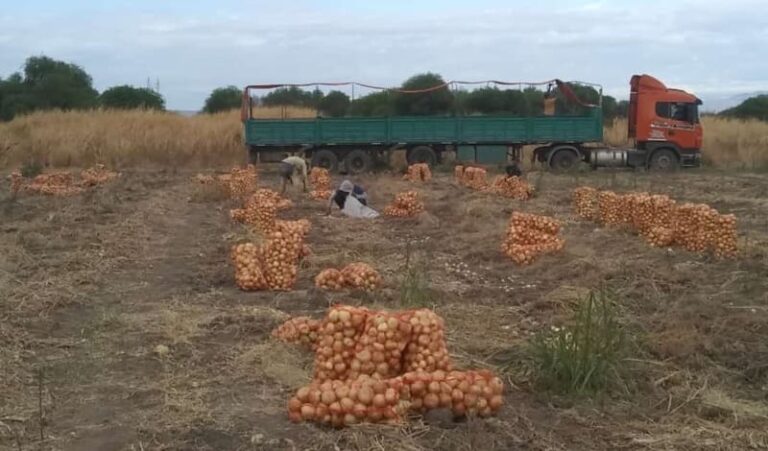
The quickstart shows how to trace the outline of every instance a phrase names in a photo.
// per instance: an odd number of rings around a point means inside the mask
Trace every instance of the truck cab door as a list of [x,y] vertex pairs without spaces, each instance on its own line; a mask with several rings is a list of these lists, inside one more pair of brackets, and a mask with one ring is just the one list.
[[701,145],[701,128],[699,123],[698,108],[698,104],[691,102],[656,102],[656,117],[651,126],[651,139],[657,141],[667,141],[675,144],[682,149],[698,149]]

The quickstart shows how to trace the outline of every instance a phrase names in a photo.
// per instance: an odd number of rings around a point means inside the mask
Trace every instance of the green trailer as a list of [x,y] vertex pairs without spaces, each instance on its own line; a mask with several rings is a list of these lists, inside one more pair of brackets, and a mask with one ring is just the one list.
[[424,162],[431,165],[440,161],[445,152],[454,152],[458,159],[490,164],[519,159],[523,145],[539,145],[534,157],[555,168],[571,166],[581,159],[583,144],[601,142],[603,137],[602,110],[599,105],[584,107],[580,115],[548,115],[525,117],[501,115],[356,117],[295,119],[259,119],[251,117],[250,98],[246,87],[243,107],[244,137],[252,161],[274,161],[286,153],[301,152],[312,159],[313,166],[320,166],[335,170],[342,167],[352,174],[370,170],[375,160],[393,150],[405,150],[408,163]]

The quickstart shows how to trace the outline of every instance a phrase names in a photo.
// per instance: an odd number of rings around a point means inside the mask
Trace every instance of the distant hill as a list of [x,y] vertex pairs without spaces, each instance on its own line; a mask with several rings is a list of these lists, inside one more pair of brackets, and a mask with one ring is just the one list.
[[703,112],[719,112],[737,106],[747,99],[755,96],[768,94],[768,91],[754,91],[754,92],[739,94],[722,94],[702,95],[701,97],[703,102],[702,109]]

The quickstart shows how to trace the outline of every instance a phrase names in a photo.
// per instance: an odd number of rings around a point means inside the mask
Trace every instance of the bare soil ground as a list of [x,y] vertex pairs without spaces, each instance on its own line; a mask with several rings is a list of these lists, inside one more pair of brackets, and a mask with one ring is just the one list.
[[[424,450],[768,449],[768,176],[698,171],[667,175],[601,172],[575,175],[529,174],[540,194],[528,203],[458,188],[446,172],[418,189],[426,198],[427,212],[416,219],[359,221],[319,215],[324,205],[293,193],[296,206],[282,215],[287,218],[308,217],[314,224],[308,240],[315,254],[304,262],[295,291],[246,293],[236,289],[228,258],[229,246],[243,231],[226,217],[231,203],[199,191],[186,172],[129,172],[110,185],[73,198],[7,197],[7,184],[0,193],[0,449],[113,450],[195,449]],[[400,308],[397,289],[409,245],[415,262],[428,270],[433,307],[446,320],[449,347],[459,367],[489,367],[503,374],[508,386],[504,409],[497,418],[456,423],[439,415],[412,418],[405,427],[360,426],[339,431],[288,422],[284,404],[293,391],[309,379],[312,358],[307,352],[274,342],[268,333],[290,315],[320,316],[329,303],[340,302],[386,308]],[[635,339],[624,390],[593,399],[560,397],[536,390],[526,369],[526,345],[531,335],[567,320],[578,297],[602,284],[619,293],[622,320]],[[675,249],[655,249],[625,231],[603,229],[572,217],[569,192],[581,185],[669,194],[679,200],[702,202],[738,216],[742,254],[737,260],[724,261]],[[510,213],[515,209],[554,216],[564,222],[565,251],[518,268],[501,254],[499,245]],[[383,274],[388,285],[376,295],[320,292],[311,282],[320,269],[357,260],[372,262]],[[397,192],[414,186],[390,174],[363,176],[358,181],[369,189],[374,207],[382,208]],[[168,346],[168,354],[157,354],[157,345]],[[264,182],[274,185],[274,177],[263,175]]]

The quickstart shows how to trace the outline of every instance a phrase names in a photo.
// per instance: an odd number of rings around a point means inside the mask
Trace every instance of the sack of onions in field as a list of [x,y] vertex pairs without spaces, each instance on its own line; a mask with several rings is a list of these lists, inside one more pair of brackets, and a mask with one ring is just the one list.
[[329,171],[327,169],[319,167],[313,167],[310,172],[308,177],[310,183],[315,190],[331,190],[331,180]]
[[502,244],[502,251],[516,263],[521,265],[530,264],[541,255],[562,250],[565,240],[558,237],[560,227],[557,221],[549,217],[518,212],[514,212],[510,219],[505,238]]
[[335,268],[328,268],[321,271],[315,278],[315,286],[318,288],[335,291],[340,290],[344,287],[344,278],[339,270]]
[[349,379],[355,379],[361,375],[366,375],[381,379],[396,377],[402,374],[402,360],[403,353],[411,338],[412,327],[409,321],[401,319],[399,315],[385,312],[370,312],[367,317],[363,332],[357,342],[354,356],[350,364]]
[[400,395],[401,400],[409,404],[409,410],[422,413],[429,410],[442,408],[451,410],[456,417],[473,416],[487,417],[496,414],[503,404],[503,381],[488,370],[479,371],[458,371],[410,372],[403,375],[401,379],[403,384]]
[[100,164],[82,171],[80,175],[81,179],[80,186],[90,187],[106,183],[119,176],[117,172],[107,170],[104,165]]
[[424,163],[417,163],[409,166],[408,165],[407,172],[403,178],[403,179],[415,182],[419,181],[424,182],[431,180],[432,174],[428,164]]
[[504,385],[500,379],[488,370],[474,371],[451,371],[447,372],[438,370],[433,372],[426,372],[420,371],[407,373],[402,376],[402,387],[400,395],[401,400],[409,404],[409,410],[420,413],[439,408],[450,409],[456,417],[473,416],[487,417],[496,414],[502,406]]
[[330,308],[318,331],[318,345],[314,365],[314,379],[319,381],[336,380],[348,380],[349,366],[353,358],[358,340],[363,331],[368,312],[366,309],[339,305]]
[[424,211],[424,205],[418,193],[414,191],[409,191],[397,194],[393,203],[383,209],[383,214],[387,216],[396,217],[412,217]]
[[628,200],[626,196],[617,194],[610,191],[598,191],[598,200],[599,222],[608,226],[615,226],[631,223],[631,211],[628,204]]
[[400,378],[377,380],[364,376],[352,381],[343,381],[337,380],[313,383],[298,390],[295,396],[288,401],[288,415],[290,420],[294,422],[308,421],[328,425],[339,428],[360,423],[379,423],[396,424],[401,422],[405,407],[400,405],[400,393],[402,385]]
[[235,267],[235,280],[239,288],[245,291],[252,291],[267,289],[267,282],[263,270],[262,251],[260,247],[252,243],[244,243],[233,246],[231,253],[231,257]]
[[24,180],[22,175],[20,171],[17,170],[12,172],[9,176],[10,180],[10,190],[12,194],[16,194],[22,189],[24,184]]
[[289,319],[284,323],[272,331],[272,336],[285,343],[303,345],[313,350],[317,349],[318,332],[321,322],[310,318],[302,316]]
[[233,168],[227,176],[219,176],[219,181],[224,184],[228,190],[230,197],[234,199],[244,199],[256,190],[257,182],[257,173],[254,165],[249,165],[245,168]]
[[233,220],[247,224],[256,226],[257,229],[265,233],[272,231],[275,227],[276,216],[278,210],[290,207],[293,203],[288,199],[283,199],[277,192],[267,189],[259,189],[245,201],[244,208],[231,210],[229,215]]
[[383,280],[379,273],[372,267],[366,263],[360,262],[356,262],[348,265],[341,270],[344,285],[351,288],[369,291],[373,291],[381,287]]
[[465,167],[461,165],[458,165],[454,167],[454,175],[455,181],[459,183],[459,184],[463,184],[464,173]]
[[732,215],[721,215],[716,210],[705,204],[694,204],[686,203],[677,207],[675,225],[675,242],[690,251],[703,252],[708,250],[713,251],[717,257],[732,257],[736,255],[737,248],[736,218]]
[[445,340],[444,331],[444,321],[440,316],[428,309],[420,309],[411,312],[407,312],[401,317],[403,321],[407,321],[411,326],[411,339],[403,353],[404,371],[414,371],[418,370],[429,371],[441,370],[448,371],[452,369],[452,364]]
[[531,185],[520,177],[512,176],[498,176],[494,181],[491,188],[492,191],[505,197],[521,200],[528,200],[533,194],[534,190]]
[[64,196],[77,194],[82,192],[83,188],[76,185],[70,173],[66,172],[58,172],[60,173],[40,174],[33,178],[31,182],[21,187],[26,191],[48,195],[59,196]]
[[269,234],[267,242],[263,247],[264,274],[268,287],[273,290],[289,290],[295,282],[298,269],[298,263],[304,247],[303,241],[309,227],[306,219],[296,221],[278,221],[274,230]]
[[486,177],[488,172],[483,168],[472,167],[468,167],[464,169],[463,176],[462,180],[464,185],[470,188],[483,191],[488,189],[488,183]]
[[579,187],[574,190],[572,194],[572,202],[577,215],[588,220],[597,221],[599,217],[598,199],[597,198],[598,190],[590,187]]

